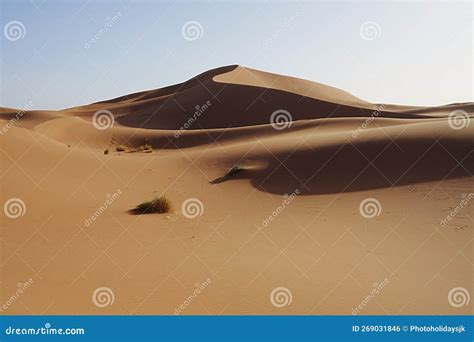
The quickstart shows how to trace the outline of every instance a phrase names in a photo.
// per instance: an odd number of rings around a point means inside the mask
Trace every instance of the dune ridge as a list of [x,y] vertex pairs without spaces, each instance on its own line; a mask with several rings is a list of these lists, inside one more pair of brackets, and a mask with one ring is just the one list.
[[[314,174],[323,164],[329,174],[352,180],[357,174],[355,165],[363,166],[369,159],[377,156],[376,152],[389,149],[397,165],[375,160],[369,168],[376,168],[385,180],[372,177],[346,189],[366,189],[440,179],[469,176],[473,171],[471,124],[459,131],[449,127],[450,113],[457,111],[466,115],[468,121],[474,114],[474,104],[468,103],[431,107],[415,107],[369,103],[339,89],[313,82],[264,72],[236,65],[231,65],[206,71],[182,83],[154,90],[140,92],[61,111],[26,111],[17,125],[67,144],[85,144],[90,148],[106,148],[116,144],[127,144],[137,146],[144,142],[150,143],[156,149],[173,150],[213,144],[218,146],[213,152],[217,159],[238,160],[244,146],[248,148],[259,141],[259,146],[246,156],[252,157],[259,170],[246,174],[254,178],[252,182],[259,185],[264,178],[269,185],[273,181],[266,176],[279,164],[274,160],[286,160],[286,166],[301,183],[314,182]],[[437,150],[416,174],[424,176],[388,178],[386,174],[401,174],[416,160],[427,157],[421,153],[432,146],[434,140]],[[98,130],[91,124],[94,113],[105,109],[114,115],[116,125],[104,131]],[[342,186],[330,188],[307,184],[309,193],[336,192],[346,188]],[[271,117],[272,113],[284,110],[284,129],[275,129]],[[437,158],[447,165],[446,172],[433,171]],[[5,121],[14,117],[14,110],[3,109],[1,116]],[[462,168],[452,173],[450,159],[462,162]],[[269,186],[267,191],[281,193],[287,191],[277,186]],[[261,148],[262,141],[271,144],[271,148]],[[332,178],[331,182],[342,184],[340,178]],[[274,182],[285,182],[283,175]],[[314,164],[304,161],[316,157]],[[270,178],[280,174],[275,171]],[[400,145],[408,146],[404,151]]]

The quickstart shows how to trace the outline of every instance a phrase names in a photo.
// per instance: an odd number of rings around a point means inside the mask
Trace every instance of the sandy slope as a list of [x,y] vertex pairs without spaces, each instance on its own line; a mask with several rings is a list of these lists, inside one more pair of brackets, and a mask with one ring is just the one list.
[[[26,111],[13,125],[5,126],[19,114],[16,109],[0,108],[1,124],[6,130],[0,135],[1,199],[21,198],[27,207],[24,215],[14,219],[2,215],[1,244],[1,303],[11,302],[2,312],[12,314],[173,314],[181,305],[180,314],[349,314],[363,302],[359,314],[466,314],[472,312],[472,303],[456,308],[448,303],[449,290],[461,286],[472,294],[474,203],[459,204],[474,191],[474,123],[458,130],[451,128],[449,114],[460,109],[471,119],[474,114],[473,103],[455,104],[432,108],[371,104],[340,90],[320,84],[236,66],[228,66],[208,71],[181,84],[60,111]],[[157,194],[165,194],[173,201],[176,210],[170,215],[131,215],[126,211]],[[92,302],[93,291],[101,286],[112,289],[115,299],[112,305],[100,309]],[[114,126],[101,131],[93,126],[93,115],[99,110],[108,110],[116,117]],[[269,294],[278,286],[290,290],[293,301],[284,307],[273,306]],[[180,205],[189,198],[198,198],[203,204],[202,216],[186,218]],[[272,112],[283,109],[292,116],[288,128],[277,130],[269,123]],[[380,215],[370,218],[362,217],[359,206],[366,198],[375,198],[380,204]],[[117,153],[113,149],[121,143],[133,148],[148,142],[153,145],[154,153]],[[238,163],[246,169],[223,182],[210,183]],[[31,278],[34,283],[12,302],[18,285]],[[90,224],[84,223],[110,198],[114,201]],[[387,282],[374,297],[367,298],[381,282]],[[445,226],[439,222],[455,210],[455,215]],[[193,294],[209,278],[209,282],[194,299]]]

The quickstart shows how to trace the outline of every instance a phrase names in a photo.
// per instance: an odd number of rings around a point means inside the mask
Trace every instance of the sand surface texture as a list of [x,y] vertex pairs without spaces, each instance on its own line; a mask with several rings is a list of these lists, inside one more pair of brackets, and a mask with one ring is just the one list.
[[[474,163],[474,106],[471,102],[434,107],[371,104],[344,91],[310,81],[267,73],[239,66],[227,66],[208,71],[180,84],[61,111],[25,111],[7,108],[0,109],[1,204],[5,204],[1,222],[0,293],[3,314],[352,314],[470,314],[473,307],[466,297],[473,293]],[[165,194],[175,207],[172,213],[133,215],[127,212],[140,203]],[[236,164],[242,169],[229,177],[222,177]],[[153,152],[138,149],[147,143],[153,147]],[[17,296],[17,290],[27,282],[32,283]],[[116,152],[118,145],[126,146],[126,151]]]

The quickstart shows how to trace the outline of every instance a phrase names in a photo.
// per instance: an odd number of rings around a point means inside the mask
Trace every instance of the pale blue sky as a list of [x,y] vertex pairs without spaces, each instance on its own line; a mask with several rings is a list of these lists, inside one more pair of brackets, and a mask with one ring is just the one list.
[[[429,105],[472,101],[472,11],[470,2],[446,3],[413,2],[395,3],[356,2],[212,1],[175,2],[151,1],[1,0],[1,106],[21,108],[31,101],[34,109],[59,109],[93,102],[147,89],[156,88],[180,82],[208,69],[229,64],[238,64],[262,70],[304,78],[344,89],[370,102]],[[182,26],[189,21],[199,22],[203,29],[201,38],[190,41],[183,38]],[[25,26],[24,38],[8,41],[5,26],[14,19]],[[360,33],[361,24],[376,22],[376,36],[374,40],[363,39]],[[114,22],[100,35],[108,19]],[[90,43],[97,33],[100,39]]]

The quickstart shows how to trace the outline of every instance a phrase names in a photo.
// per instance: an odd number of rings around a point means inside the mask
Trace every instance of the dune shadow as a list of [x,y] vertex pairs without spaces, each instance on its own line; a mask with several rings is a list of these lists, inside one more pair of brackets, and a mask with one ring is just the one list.
[[[247,85],[217,83],[209,79],[203,83],[206,87],[187,88],[164,97],[158,97],[148,101],[152,102],[140,102],[125,104],[120,110],[124,113],[115,119],[120,125],[137,128],[168,130],[179,132],[182,128],[189,130],[244,127],[269,124],[271,114],[283,108],[290,113],[291,121],[326,118],[347,117],[369,117],[374,114],[380,117],[410,119],[419,118],[434,118],[440,116],[432,115],[436,110],[432,108],[424,113],[420,110],[409,113],[383,110],[379,110],[377,105],[367,104],[365,108],[321,100],[308,97],[303,102],[300,95],[280,90]],[[209,95],[208,91],[219,94],[219,100],[208,103]]]
[[474,174],[474,163],[473,142],[446,139],[436,141],[431,138],[403,139],[395,143],[390,140],[371,141],[366,143],[337,145],[314,149],[308,148],[296,151],[279,152],[276,157],[285,162],[282,164],[274,159],[268,160],[265,168],[261,169],[249,170],[247,177],[253,186],[262,191],[277,194],[287,194],[298,188],[302,195],[333,194],[393,187],[424,182],[438,181],[455,178],[470,177]]

